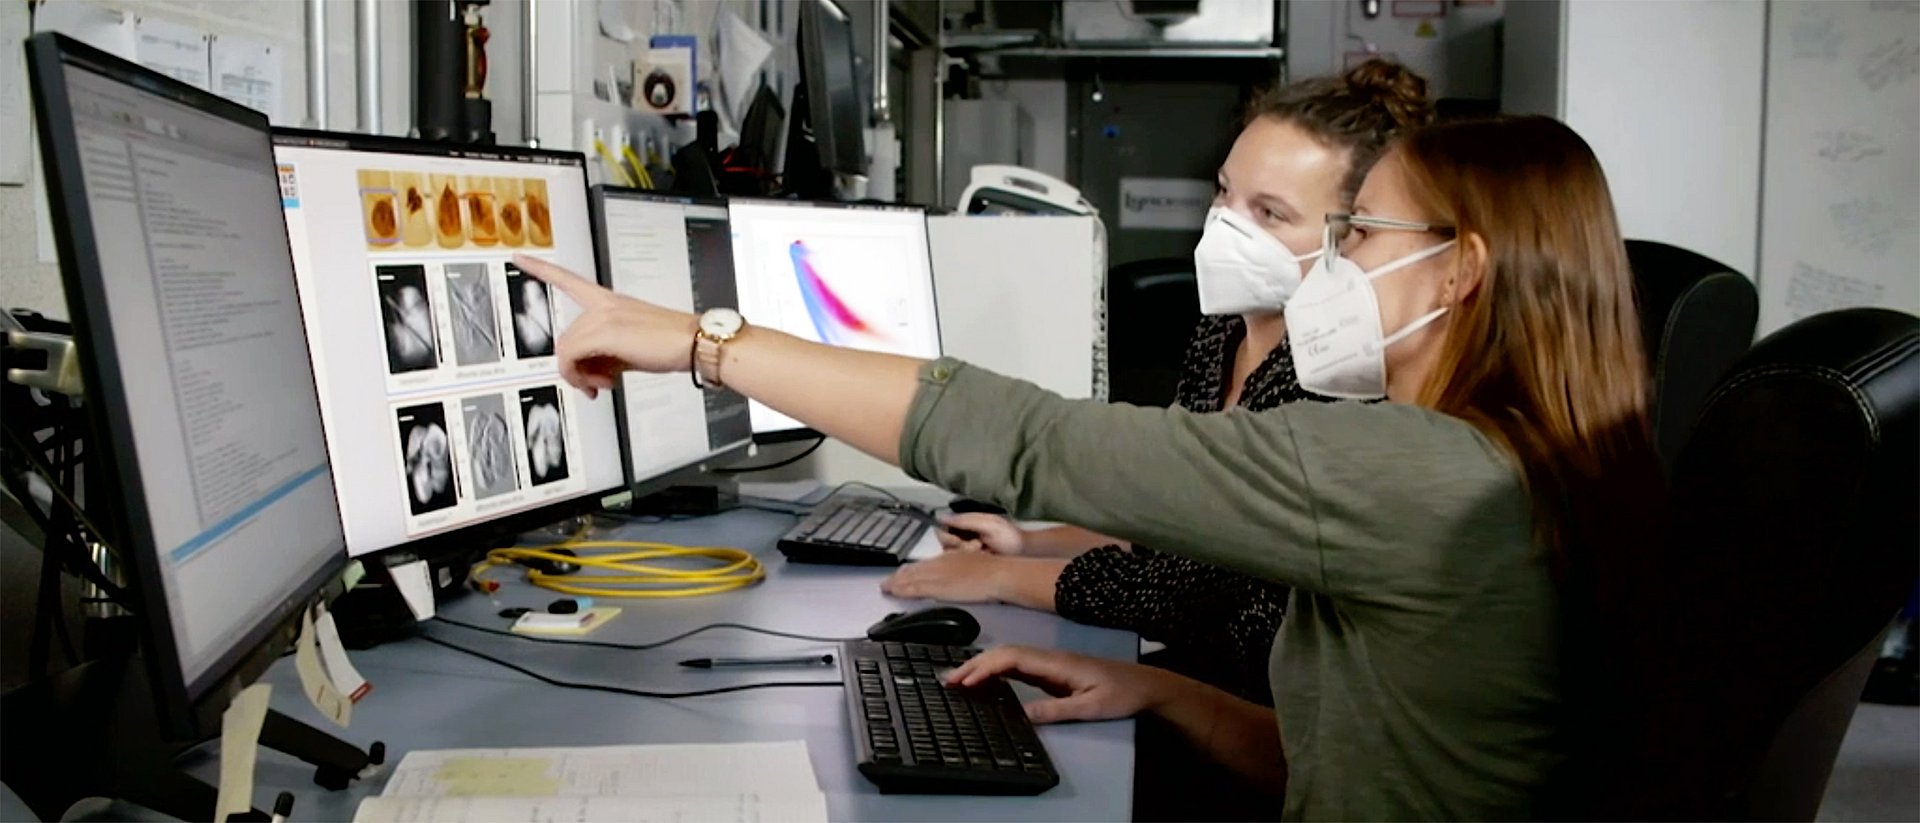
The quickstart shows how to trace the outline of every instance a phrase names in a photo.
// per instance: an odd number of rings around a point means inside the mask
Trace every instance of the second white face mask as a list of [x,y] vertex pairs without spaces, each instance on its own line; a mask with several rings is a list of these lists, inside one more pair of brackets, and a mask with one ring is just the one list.
[[1245,216],[1231,209],[1215,206],[1209,212],[1201,239],[1194,252],[1200,309],[1206,315],[1229,315],[1280,311],[1302,282],[1302,261],[1318,256],[1319,250],[1297,256],[1282,243]]
[[1301,388],[1324,396],[1354,399],[1376,399],[1386,396],[1385,349],[1438,319],[1447,308],[1436,308],[1389,335],[1385,335],[1373,280],[1441,253],[1455,245],[1452,239],[1364,272],[1356,262],[1344,256],[1327,257],[1315,265],[1306,279],[1305,285],[1285,309],[1287,331]]

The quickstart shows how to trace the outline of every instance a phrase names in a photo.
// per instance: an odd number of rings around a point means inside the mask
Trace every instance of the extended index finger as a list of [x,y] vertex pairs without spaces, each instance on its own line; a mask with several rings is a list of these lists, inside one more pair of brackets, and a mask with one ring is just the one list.
[[556,264],[523,254],[514,254],[512,260],[514,265],[532,276],[565,293],[584,308],[597,303],[611,293],[603,287]]

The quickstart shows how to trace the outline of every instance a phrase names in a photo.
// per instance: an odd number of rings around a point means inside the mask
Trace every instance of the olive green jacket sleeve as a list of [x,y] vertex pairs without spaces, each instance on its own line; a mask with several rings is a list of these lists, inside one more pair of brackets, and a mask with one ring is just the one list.
[[1232,411],[1209,414],[1064,399],[1038,387],[950,360],[927,363],[903,431],[899,458],[907,473],[971,497],[995,501],[1023,517],[1064,521],[1307,590],[1331,594],[1370,593],[1458,578],[1444,569],[1407,567],[1451,561],[1423,549],[1457,534],[1526,543],[1526,499],[1519,475],[1491,442],[1464,421],[1405,404],[1300,404],[1262,412]]

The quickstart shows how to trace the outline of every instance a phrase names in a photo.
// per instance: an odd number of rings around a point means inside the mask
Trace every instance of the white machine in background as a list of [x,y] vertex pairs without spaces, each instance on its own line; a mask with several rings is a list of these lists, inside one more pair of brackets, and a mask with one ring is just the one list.
[[972,168],[970,184],[958,201],[957,210],[969,215],[1097,215],[1097,211],[1077,189],[1060,180],[1031,169],[1005,165],[980,165]]
[[[1094,328],[1091,344],[1092,398],[1104,400],[1108,398],[1108,332],[1106,274],[1108,255],[1108,235],[1098,210],[1073,186],[1043,173],[1023,167],[1004,165],[978,165],[973,168],[971,182],[958,203],[958,210],[969,216],[1088,216],[1094,232],[1092,243],[1094,277],[1091,284]],[[936,262],[936,279],[941,276]]]

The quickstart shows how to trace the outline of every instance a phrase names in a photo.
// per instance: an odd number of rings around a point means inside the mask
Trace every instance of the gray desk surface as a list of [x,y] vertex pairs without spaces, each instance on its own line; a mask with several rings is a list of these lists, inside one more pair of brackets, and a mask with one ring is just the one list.
[[[451,650],[410,639],[352,655],[374,690],[355,707],[351,728],[339,730],[304,701],[290,657],[269,671],[274,708],[358,745],[384,740],[391,766],[412,749],[608,745],[805,740],[834,821],[955,820],[1124,820],[1130,818],[1133,763],[1133,723],[1128,721],[1043,727],[1040,733],[1063,778],[1059,787],[1032,798],[882,795],[856,772],[843,692],[833,688],[770,689],[691,699],[662,700],[557,688]],[[761,556],[769,577],[752,589],[703,598],[607,601],[624,609],[618,620],[589,636],[596,640],[634,643],[657,639],[707,623],[736,622],[818,636],[855,637],[886,613],[930,605],[887,598],[877,586],[888,570],[787,564],[772,544],[795,520],[789,515],[743,510],[704,520],[628,525],[595,536],[745,548]],[[440,623],[428,623],[430,634],[558,678],[663,690],[685,690],[759,680],[838,680],[837,669],[702,672],[678,667],[675,661],[699,656],[804,651],[831,646],[718,629],[664,648],[645,652],[557,646],[477,633]],[[984,625],[980,645],[1015,643],[1067,649],[1117,659],[1134,659],[1138,648],[1133,634],[1093,628],[1010,606],[968,606]],[[262,749],[256,777],[255,805],[265,809],[280,789],[297,793],[294,820],[350,820],[359,801],[380,791],[385,774],[340,792],[324,792],[311,783],[311,768],[288,756]],[[467,622],[504,628],[495,604],[471,594],[442,609],[443,615]],[[495,597],[501,606],[543,607],[559,595],[512,582]],[[190,770],[209,780],[217,778],[217,759],[210,753]]]

